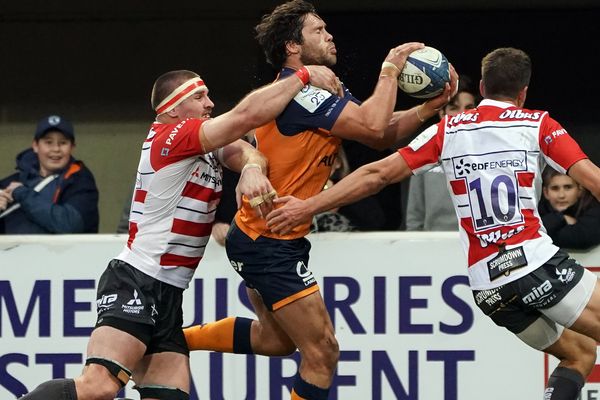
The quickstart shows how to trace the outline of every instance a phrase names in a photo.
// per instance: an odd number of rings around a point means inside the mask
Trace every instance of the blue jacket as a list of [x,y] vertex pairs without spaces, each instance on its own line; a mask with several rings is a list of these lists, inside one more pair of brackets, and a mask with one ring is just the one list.
[[11,234],[81,233],[97,233],[99,220],[98,205],[99,194],[91,171],[85,167],[83,163],[72,158],[66,168],[59,172],[59,177],[51,182],[38,193],[32,189],[44,178],[39,175],[39,163],[37,155],[31,148],[20,153],[16,158],[18,172],[12,175],[0,180],[0,189],[7,187],[13,180],[24,184],[13,191],[13,199],[21,205],[19,209],[0,219],[0,233]]

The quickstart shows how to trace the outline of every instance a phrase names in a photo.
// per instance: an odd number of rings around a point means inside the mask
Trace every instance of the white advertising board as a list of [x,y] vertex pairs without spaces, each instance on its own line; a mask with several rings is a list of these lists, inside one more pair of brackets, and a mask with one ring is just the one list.
[[[475,400],[484,397],[491,400],[541,398],[546,376],[557,362],[529,348],[508,332],[496,326],[475,307],[467,281],[464,256],[456,233],[393,233],[318,234],[310,237],[312,245],[310,268],[317,277],[326,304],[334,322],[342,354],[329,399]],[[95,291],[97,280],[108,262],[124,246],[125,236],[70,236],[29,236],[0,238],[0,399],[14,398],[48,379],[78,375],[84,362],[87,339],[95,321]],[[193,383],[191,399],[288,399],[298,360],[298,355],[280,358],[195,352],[191,356]],[[186,325],[210,321],[232,315],[253,317],[242,281],[229,265],[223,248],[211,242],[185,297],[184,316]],[[600,267],[600,248],[590,252],[573,254],[584,266]],[[582,400],[595,400],[600,385],[593,383],[585,387]],[[137,392],[130,389],[126,387],[125,396],[138,399]]]

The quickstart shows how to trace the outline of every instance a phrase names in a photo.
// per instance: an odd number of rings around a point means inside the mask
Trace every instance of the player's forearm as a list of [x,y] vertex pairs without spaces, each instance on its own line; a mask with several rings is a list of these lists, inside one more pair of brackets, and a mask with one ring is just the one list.
[[362,103],[359,109],[363,121],[362,125],[367,129],[382,138],[384,133],[387,128],[394,109],[397,95],[397,79],[394,73],[388,73],[386,68],[380,76],[373,94],[366,101]]
[[393,138],[393,144],[414,134],[422,125],[426,121],[438,113],[436,110],[428,106],[427,102],[424,103],[407,110],[394,112],[390,120],[390,124],[386,130],[386,136]]
[[268,162],[265,156],[250,144],[243,140],[238,140],[222,148],[222,152],[220,154],[222,158],[221,160],[226,167],[232,171],[240,173],[243,168],[248,164],[252,164],[260,166],[261,170],[266,174]]
[[243,122],[245,125],[245,130],[248,131],[257,127],[263,125],[276,118],[293,98],[305,85],[297,76],[293,75],[289,77],[258,89],[247,95],[233,110],[243,116]]
[[266,175],[268,166],[268,161],[266,157],[262,153],[257,150],[253,148],[245,148],[243,151],[241,156],[240,171],[242,170],[244,166],[249,165],[256,165],[260,166],[262,172]]
[[372,163],[361,167],[328,189],[321,192],[315,196],[306,200],[310,214],[312,215],[349,204],[353,203],[378,192],[390,182]]

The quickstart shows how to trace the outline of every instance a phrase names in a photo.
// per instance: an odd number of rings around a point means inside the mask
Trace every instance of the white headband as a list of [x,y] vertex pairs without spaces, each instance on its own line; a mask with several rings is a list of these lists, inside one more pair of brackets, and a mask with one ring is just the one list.
[[173,90],[156,108],[157,116],[171,110],[193,94],[199,91],[203,92],[208,90],[202,79],[198,77],[195,77],[185,82]]

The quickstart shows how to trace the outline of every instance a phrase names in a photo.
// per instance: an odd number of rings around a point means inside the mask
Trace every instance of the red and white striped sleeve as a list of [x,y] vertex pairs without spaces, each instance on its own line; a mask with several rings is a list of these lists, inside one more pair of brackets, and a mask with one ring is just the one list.
[[423,173],[434,167],[440,163],[440,158],[444,137],[444,129],[443,121],[426,129],[405,147],[397,150],[404,159],[415,175]]
[[539,140],[540,148],[547,163],[553,168],[559,172],[566,173],[571,166],[577,161],[588,158],[577,143],[561,125],[546,113],[540,125]]

